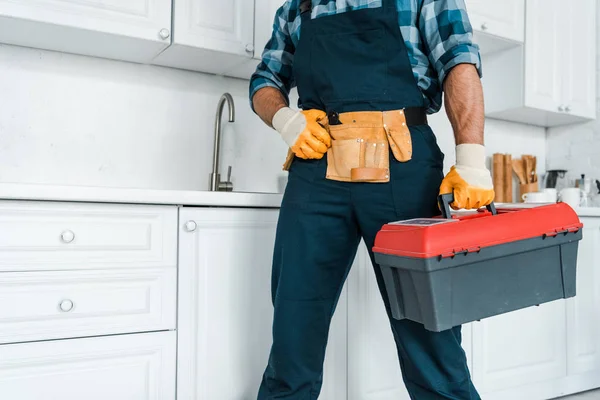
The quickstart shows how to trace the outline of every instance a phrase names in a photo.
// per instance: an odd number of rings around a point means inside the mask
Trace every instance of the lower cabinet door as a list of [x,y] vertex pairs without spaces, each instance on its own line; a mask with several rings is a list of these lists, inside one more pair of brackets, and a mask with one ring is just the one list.
[[[566,376],[566,303],[562,299],[536,307],[532,307],[483,320],[473,324],[473,359],[474,369],[473,373],[476,386],[483,398],[514,398],[495,394],[495,392],[513,389],[518,393],[525,387],[542,382],[548,385],[557,380]],[[555,397],[561,394],[558,390]]]
[[10,400],[175,400],[176,354],[176,332],[165,332],[28,343],[4,345],[0,346],[0,398]]
[[403,381],[395,343],[388,318],[385,311],[385,307],[378,288],[367,248],[361,243],[353,266],[348,279],[348,400],[409,400],[410,398]]
[[[256,400],[262,376],[267,365],[272,339],[273,306],[271,300],[271,266],[279,210],[208,208],[182,208],[180,215],[178,342],[178,400]],[[319,400],[346,400],[346,305],[344,292],[332,322],[324,370],[324,381]]]
[[[403,381],[396,346],[389,322],[376,280],[371,261],[366,246],[361,242],[348,282],[348,400],[411,400]],[[471,367],[472,346],[472,324],[466,324],[462,330],[462,344],[467,356],[469,367]]]

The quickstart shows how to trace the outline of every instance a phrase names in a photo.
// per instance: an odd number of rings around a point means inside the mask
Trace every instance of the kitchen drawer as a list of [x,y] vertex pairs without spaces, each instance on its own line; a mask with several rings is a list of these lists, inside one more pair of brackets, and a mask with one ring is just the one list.
[[176,332],[160,332],[160,333],[142,334],[18,344],[0,346],[0,398],[8,400],[175,400],[176,355]]
[[8,343],[114,334],[143,332],[176,329],[177,268],[155,268],[153,269],[138,269],[91,271],[65,271],[10,273],[0,273],[0,343]]
[[176,267],[177,241],[177,206],[160,206],[70,203],[0,201],[0,271],[17,271],[149,267]]

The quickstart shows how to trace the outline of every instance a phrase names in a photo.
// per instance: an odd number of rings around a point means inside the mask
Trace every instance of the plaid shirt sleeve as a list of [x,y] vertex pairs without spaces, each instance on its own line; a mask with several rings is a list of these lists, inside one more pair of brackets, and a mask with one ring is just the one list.
[[464,0],[423,0],[421,11],[418,23],[426,51],[431,63],[437,72],[441,87],[450,70],[455,66],[462,63],[468,63],[476,66],[479,76],[482,76],[481,60],[478,45],[473,42],[472,28],[468,17]]
[[256,92],[261,89],[267,87],[271,87],[279,89],[289,105],[289,93],[295,84],[293,77],[293,61],[295,50],[295,46],[291,38],[289,18],[291,17],[290,8],[291,1],[287,1],[276,13],[274,21],[272,36],[266,45],[262,55],[262,60],[250,80],[250,102],[253,109],[252,99]]

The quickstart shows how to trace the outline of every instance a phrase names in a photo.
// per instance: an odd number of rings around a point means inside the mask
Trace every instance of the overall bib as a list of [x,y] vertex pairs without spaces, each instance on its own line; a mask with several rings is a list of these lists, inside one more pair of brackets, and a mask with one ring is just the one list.
[[274,308],[273,343],[258,395],[258,400],[313,400],[318,398],[324,377],[323,366],[330,322],[361,239],[367,245],[396,345],[404,382],[413,400],[480,400],[471,380],[461,342],[461,327],[438,333],[427,331],[422,325],[406,320],[399,321],[392,318],[383,279],[371,252],[376,234],[383,225],[395,220],[439,215],[436,201],[443,174],[443,156],[424,116],[423,96],[416,83],[399,26],[396,0],[383,0],[380,8],[363,9],[311,20],[311,1],[302,1],[301,37],[294,56],[294,74],[303,108],[324,110],[328,116],[327,124],[335,146],[337,130],[342,126],[361,140],[360,136],[366,126],[373,132],[379,131],[390,134],[386,122],[391,115],[406,126],[406,141],[411,145],[400,152],[393,147],[394,139],[386,143],[385,150],[389,156],[387,178],[368,182],[345,181],[331,178],[331,156],[316,160],[293,159],[289,168],[289,177],[280,212],[273,260],[272,297]]

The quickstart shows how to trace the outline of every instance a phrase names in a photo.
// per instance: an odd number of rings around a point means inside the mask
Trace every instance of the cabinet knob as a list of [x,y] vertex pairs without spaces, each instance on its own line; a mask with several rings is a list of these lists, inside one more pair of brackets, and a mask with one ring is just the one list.
[[170,36],[170,31],[168,29],[164,28],[160,30],[159,33],[160,38],[164,40],[168,39]]
[[62,300],[59,305],[60,310],[64,312],[70,312],[74,307],[74,305],[73,301],[66,299],[67,300]]
[[187,221],[185,224],[185,230],[189,232],[194,232],[197,228],[197,223],[194,221]]
[[568,104],[565,108],[566,113],[567,112],[571,112],[572,111],[572,107],[569,105]]
[[255,52],[254,51],[254,45],[250,44],[247,44],[245,47],[246,52],[251,53]]
[[566,108],[565,107],[564,105],[560,105],[558,108],[559,112],[564,112]]
[[61,235],[61,240],[65,243],[71,243],[75,239],[75,235],[73,231],[69,230],[65,230]]
[[487,22],[485,22],[481,25],[481,29],[484,31],[488,30],[489,27]]

